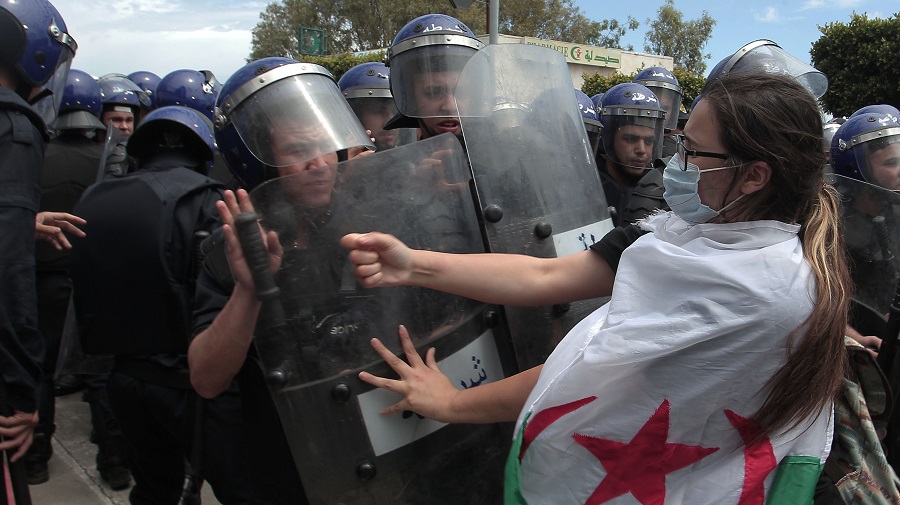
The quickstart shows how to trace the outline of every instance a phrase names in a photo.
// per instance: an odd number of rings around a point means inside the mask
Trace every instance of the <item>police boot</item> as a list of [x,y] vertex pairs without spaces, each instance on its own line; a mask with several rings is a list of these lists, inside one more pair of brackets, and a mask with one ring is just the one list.
[[111,411],[99,398],[92,397],[89,403],[91,411],[92,431],[92,438],[98,446],[98,450],[96,458],[97,469],[102,479],[114,490],[121,490],[127,488],[130,484],[131,476],[127,465],[125,440]]
[[32,444],[26,453],[24,459],[24,465],[28,484],[33,485],[41,484],[49,480],[48,461],[52,454],[52,433],[42,433],[34,432]]

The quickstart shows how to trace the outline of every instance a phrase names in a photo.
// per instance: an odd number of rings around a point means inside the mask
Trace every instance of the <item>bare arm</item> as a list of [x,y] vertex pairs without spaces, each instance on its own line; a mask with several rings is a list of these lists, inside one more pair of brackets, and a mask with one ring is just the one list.
[[529,306],[562,303],[610,295],[615,273],[601,256],[589,250],[561,258],[537,258],[523,255],[505,254],[453,254],[411,249],[391,235],[374,232],[366,234],[348,234],[340,240],[344,247],[351,250],[350,259],[356,266],[356,276],[365,287],[408,285],[424,287],[455,294],[490,303]]
[[[188,350],[191,383],[198,394],[206,398],[214,398],[227,388],[244,363],[251,342],[261,304],[256,295],[253,279],[234,229],[234,218],[242,212],[253,212],[247,192],[239,189],[237,195],[226,190],[223,201],[217,202],[217,209],[222,219],[229,265],[235,281],[235,287],[226,305],[209,326],[194,338]],[[269,255],[270,267],[273,271],[279,269],[283,251],[274,232],[262,233]]]
[[441,422],[483,424],[516,420],[540,374],[541,366],[536,367],[496,382],[484,384],[477,387],[461,390],[456,389],[437,366],[434,348],[428,349],[424,363],[416,351],[405,328],[401,326],[399,332],[401,343],[409,364],[397,357],[377,339],[372,340],[373,349],[400,375],[400,381],[374,376],[366,372],[360,372],[359,378],[368,383],[402,395],[404,399],[380,412],[385,415],[411,410],[421,415]]

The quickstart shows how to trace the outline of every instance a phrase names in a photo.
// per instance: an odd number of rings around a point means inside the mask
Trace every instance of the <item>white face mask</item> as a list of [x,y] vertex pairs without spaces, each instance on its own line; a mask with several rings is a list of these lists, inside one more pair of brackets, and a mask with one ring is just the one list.
[[[675,153],[670,160],[665,168],[663,176],[664,188],[664,198],[672,211],[678,216],[687,222],[697,224],[710,221],[742,198],[743,194],[718,211],[711,208],[701,202],[698,187],[701,171],[698,166],[689,162],[687,164],[687,170],[682,170],[685,165],[679,154]],[[727,166],[702,170],[702,172],[709,172],[732,168],[740,165]]]

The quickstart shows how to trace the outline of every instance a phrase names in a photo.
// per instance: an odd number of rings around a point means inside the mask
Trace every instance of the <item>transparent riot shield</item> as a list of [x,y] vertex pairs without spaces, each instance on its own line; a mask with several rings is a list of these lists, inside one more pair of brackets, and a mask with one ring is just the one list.
[[[564,59],[558,52],[538,46],[519,44],[490,45],[474,55],[464,68],[458,80],[456,95],[462,129],[474,179],[486,237],[491,252],[518,253],[541,257],[558,257],[587,250],[613,227],[591,148],[573,91],[573,85]],[[543,362],[558,342],[575,324],[601,304],[601,300],[587,300],[564,305],[530,308],[508,307],[504,308],[520,367],[526,368]]]
[[882,335],[900,279],[900,199],[900,194],[868,183],[834,174],[829,174],[828,179],[841,194],[844,235],[854,285],[853,306],[850,324],[864,335]]
[[277,299],[265,303],[253,340],[300,475],[311,503],[327,504],[466,503],[499,503],[502,495],[502,469],[512,436],[509,425],[444,425],[411,413],[383,417],[378,411],[400,399],[397,395],[372,387],[356,378],[363,369],[379,375],[394,375],[370,347],[370,338],[377,337],[398,352],[397,325],[405,324],[419,350],[435,347],[443,370],[460,389],[495,381],[515,371],[496,307],[430,290],[410,287],[364,289],[356,283],[351,264],[338,241],[345,233],[377,230],[393,234],[413,247],[460,253],[483,252],[483,245],[469,187],[469,177],[460,143],[450,134],[353,159],[310,176],[310,171],[267,181],[250,194],[262,227],[276,232],[285,251],[282,266],[275,276]]
[[122,175],[127,172],[128,164],[128,160],[126,150],[126,146],[128,135],[112,125],[112,120],[106,126],[106,134],[103,151],[98,168],[96,181],[100,181],[106,174]]

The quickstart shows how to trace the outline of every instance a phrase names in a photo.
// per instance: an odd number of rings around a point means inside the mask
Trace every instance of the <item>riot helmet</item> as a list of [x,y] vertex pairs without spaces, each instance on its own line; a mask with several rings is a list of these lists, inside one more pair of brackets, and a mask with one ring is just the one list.
[[102,107],[100,87],[96,80],[88,73],[77,69],[70,69],[63,92],[59,115],[52,126],[55,130],[71,130],[75,129],[106,130],[105,126],[99,119],[102,112]]
[[[77,48],[75,40],[68,34],[65,22],[55,7],[47,0],[18,1],[14,0],[0,0],[0,63],[9,66],[15,73],[20,81],[19,86],[14,92],[30,103],[47,124],[52,123],[59,109],[68,72]],[[41,92],[33,94],[34,88],[42,88]]]
[[[451,16],[440,14],[428,14],[414,19],[401,28],[388,51],[388,64],[391,68],[390,79],[390,88],[400,114],[409,118],[454,118],[458,116],[454,93],[459,73],[472,55],[484,45],[466,25]],[[459,121],[448,121],[444,124],[425,122],[428,135],[451,131],[459,135]],[[389,127],[410,126],[408,121],[399,125],[395,120]]]
[[599,120],[602,126],[601,136],[607,159],[624,168],[635,176],[642,174],[644,170],[652,166],[653,162],[662,157],[664,128],[666,112],[660,105],[654,93],[644,85],[632,82],[619,84],[609,89],[604,95]]
[[672,72],[662,67],[650,67],[638,73],[634,78],[633,82],[642,84],[651,90],[657,97],[660,102],[660,106],[666,111],[666,117],[665,128],[668,130],[674,130],[678,128],[679,113],[681,107],[682,97],[682,88],[677,79]]
[[576,88],[574,90],[580,113],[582,117],[592,149],[592,153],[597,153],[601,140],[601,133],[602,127],[599,121],[599,116],[595,107],[593,100],[582,91]]
[[785,51],[773,41],[762,39],[747,44],[730,56],[723,59],[713,68],[706,81],[712,80],[720,75],[742,72],[757,72],[786,75],[792,78],[802,85],[818,100],[828,89],[828,80],[824,74],[810,65],[799,60]]
[[200,71],[187,69],[180,69],[169,73],[161,79],[157,87],[154,102],[155,108],[176,105],[186,106],[202,113],[212,121],[214,120],[216,99],[218,90],[216,86],[217,82],[212,74],[206,74]]
[[111,120],[112,124],[127,136],[131,135],[135,126],[140,120],[141,108],[149,106],[149,98],[139,86],[122,74],[107,74],[99,78],[98,82],[101,92],[101,98],[103,109],[100,120],[107,126]]
[[890,115],[894,117],[900,117],[900,110],[891,105],[885,104],[874,104],[862,107],[850,115],[848,119],[862,114],[875,113]]
[[832,169],[836,174],[868,182],[893,191],[900,191],[900,120],[895,116],[870,112],[853,117],[844,122],[834,134],[831,144],[831,153]]
[[128,145],[128,154],[138,159],[139,166],[149,159],[160,155],[173,154],[185,154],[197,161],[197,165],[192,168],[205,175],[209,173],[214,155],[214,135],[212,122],[199,111],[183,106],[166,106],[151,111],[143,120],[129,140]]
[[354,66],[341,76],[338,82],[338,86],[365,129],[370,131],[375,141],[376,148],[380,150],[415,141],[415,131],[410,129],[384,129],[385,125],[398,111],[390,91],[389,76],[389,69],[383,62],[368,62]]
[[127,77],[140,87],[146,94],[150,101],[150,108],[156,107],[155,98],[157,88],[161,79],[160,77],[153,73],[148,71],[137,71],[127,75]]
[[[363,146],[370,149],[374,147],[349,105],[342,95],[331,73],[321,66],[282,57],[270,57],[253,61],[235,72],[224,85],[218,96],[216,109],[215,134],[218,148],[232,173],[247,190],[251,189],[267,179],[277,176],[278,168],[297,165],[353,147]],[[297,140],[278,152],[273,149],[273,138],[287,135]]]
[[594,105],[595,111],[597,111],[598,116],[599,118],[599,112],[602,107],[602,100],[604,93],[601,92],[594,95],[590,97]]

